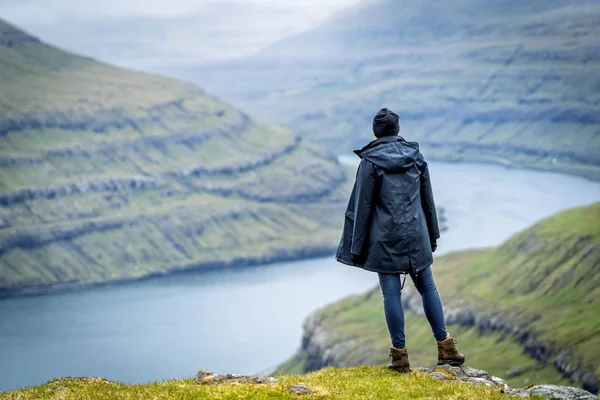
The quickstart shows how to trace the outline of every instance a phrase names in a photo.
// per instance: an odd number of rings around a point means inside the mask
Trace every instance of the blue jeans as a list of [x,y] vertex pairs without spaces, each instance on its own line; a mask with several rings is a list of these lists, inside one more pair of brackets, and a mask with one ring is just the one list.
[[[405,276],[398,274],[383,274],[379,273],[379,279],[384,299],[384,306],[385,316],[392,343],[395,348],[405,348],[404,315],[401,300],[401,282]],[[415,276],[412,272],[410,275],[417,290],[421,296],[425,314],[430,325],[434,336],[439,341],[444,340],[447,336],[442,305],[433,277],[431,268],[427,267]]]

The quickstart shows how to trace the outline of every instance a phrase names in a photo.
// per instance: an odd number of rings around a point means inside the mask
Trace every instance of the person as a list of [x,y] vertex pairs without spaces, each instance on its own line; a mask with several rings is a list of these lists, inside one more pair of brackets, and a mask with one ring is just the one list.
[[379,280],[384,300],[384,313],[392,344],[390,354],[392,361],[389,368],[402,372],[410,372],[407,348],[405,344],[404,321],[401,293],[408,274],[421,296],[426,317],[430,325],[438,347],[438,365],[445,364],[456,366],[463,364],[466,358],[456,349],[456,342],[446,331],[442,306],[432,273],[433,254],[440,236],[428,165],[420,152],[418,143],[407,141],[400,135],[399,115],[383,107],[375,116],[373,122],[374,140],[360,150],[354,151],[361,159],[346,212],[343,232],[336,256],[337,261],[378,273]]

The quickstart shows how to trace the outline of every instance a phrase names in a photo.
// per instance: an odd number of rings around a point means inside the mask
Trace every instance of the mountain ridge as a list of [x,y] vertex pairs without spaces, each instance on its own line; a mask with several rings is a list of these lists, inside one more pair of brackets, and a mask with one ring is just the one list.
[[[595,22],[600,14],[600,4],[597,0],[571,2],[563,1],[523,3],[505,0],[489,7],[473,0],[434,1],[423,3],[388,0],[379,0],[348,12],[313,31],[290,38],[249,59],[178,71],[177,74],[201,83],[261,117],[291,126],[302,135],[331,149],[351,150],[369,136],[371,118],[380,107],[388,107],[400,113],[404,136],[421,143],[426,154],[432,159],[458,161],[480,161],[575,174],[599,180],[600,148],[597,132],[600,128],[597,67],[600,63],[600,50],[594,41],[598,28]],[[236,81],[226,80],[232,73]]]
[[347,172],[332,155],[303,140],[288,129],[260,122],[194,85],[158,75],[122,69],[55,48],[0,19],[0,235],[0,295],[6,296],[152,276],[176,270],[223,267],[321,254],[334,250],[339,223],[332,210],[342,209],[350,184]]

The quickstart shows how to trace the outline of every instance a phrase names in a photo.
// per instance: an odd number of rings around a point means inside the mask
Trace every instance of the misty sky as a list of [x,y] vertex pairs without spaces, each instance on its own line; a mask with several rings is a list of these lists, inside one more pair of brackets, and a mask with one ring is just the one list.
[[360,0],[50,0],[0,0],[0,17],[5,19],[50,43],[66,49],[124,66],[143,69],[161,69],[169,65],[190,65],[250,54],[284,37],[307,29],[320,23],[334,13],[356,4]]

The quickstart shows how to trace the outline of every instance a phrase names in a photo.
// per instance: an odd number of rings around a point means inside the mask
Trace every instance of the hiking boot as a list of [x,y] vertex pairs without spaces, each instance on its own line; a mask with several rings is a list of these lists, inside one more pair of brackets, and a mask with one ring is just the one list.
[[388,366],[388,368],[399,372],[409,372],[411,371],[409,362],[408,357],[407,348],[399,349],[391,346],[390,355],[388,356],[392,357],[392,362]]
[[456,347],[456,341],[448,334],[445,340],[437,342],[438,350],[438,365],[448,364],[452,366],[459,366],[463,364],[465,360],[465,356],[459,352]]

